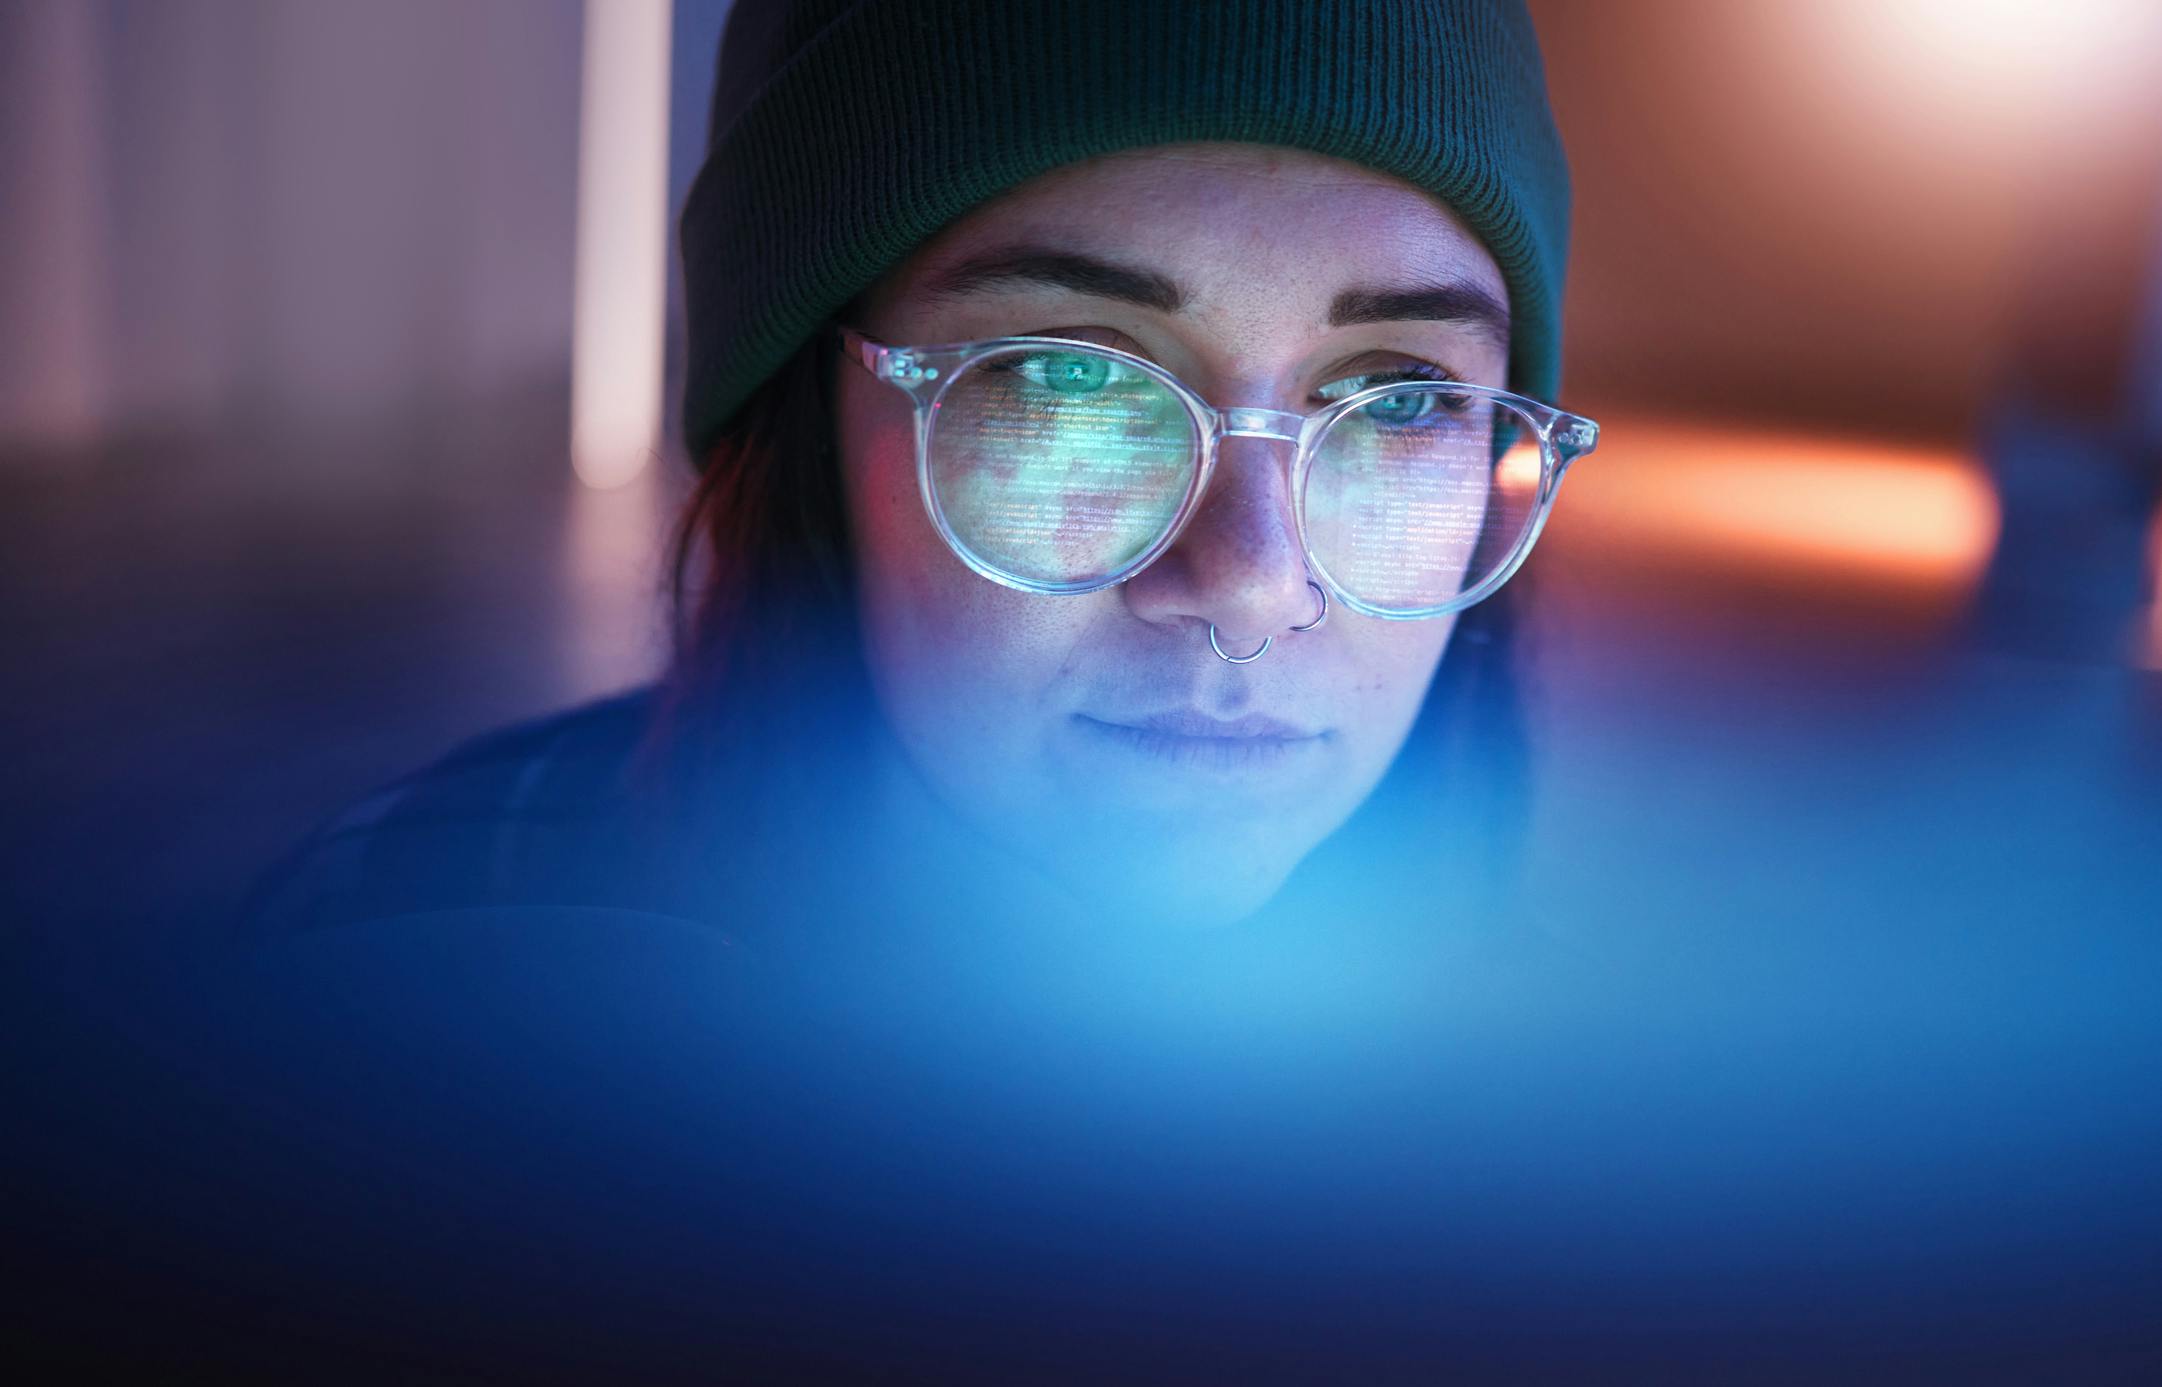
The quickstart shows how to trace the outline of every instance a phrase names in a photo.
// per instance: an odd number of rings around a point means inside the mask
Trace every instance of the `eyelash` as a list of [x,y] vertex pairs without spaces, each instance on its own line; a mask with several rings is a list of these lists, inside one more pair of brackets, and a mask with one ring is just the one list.
[[1456,374],[1432,363],[1418,362],[1378,371],[1349,376],[1320,387],[1315,393],[1320,399],[1331,401],[1340,399],[1378,385],[1403,381],[1430,381],[1453,382],[1461,379]]
[[[1343,377],[1317,388],[1316,397],[1325,402],[1343,398],[1374,386],[1402,381],[1458,382],[1463,378],[1438,364],[1421,361],[1413,361],[1385,369]],[[1115,333],[1117,341],[1108,344],[1135,355],[1148,357],[1148,353],[1122,333]],[[1058,335],[1047,332],[1028,335]]]

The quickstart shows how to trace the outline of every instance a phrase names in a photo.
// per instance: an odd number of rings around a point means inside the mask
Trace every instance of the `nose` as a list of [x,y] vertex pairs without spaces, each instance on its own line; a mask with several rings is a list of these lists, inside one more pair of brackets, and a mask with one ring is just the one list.
[[1224,437],[1219,443],[1215,467],[1198,509],[1169,551],[1125,584],[1128,606],[1144,619],[1162,623],[1214,624],[1227,645],[1250,646],[1311,618],[1313,605],[1303,551],[1298,541],[1288,489],[1289,442],[1253,437]]

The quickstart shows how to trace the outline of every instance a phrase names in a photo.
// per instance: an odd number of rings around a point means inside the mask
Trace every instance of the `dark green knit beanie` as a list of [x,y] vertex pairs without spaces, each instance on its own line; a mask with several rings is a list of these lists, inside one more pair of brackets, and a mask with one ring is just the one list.
[[1518,0],[737,0],[722,43],[706,160],[682,212],[689,331],[684,437],[699,459],[748,396],[826,319],[957,216],[1040,173],[1096,155],[1175,142],[1213,140],[1293,146],[1397,175],[1441,198],[1481,237],[1507,279],[1513,311],[1511,388],[1550,400],[1557,384],[1570,188],[1533,29]]

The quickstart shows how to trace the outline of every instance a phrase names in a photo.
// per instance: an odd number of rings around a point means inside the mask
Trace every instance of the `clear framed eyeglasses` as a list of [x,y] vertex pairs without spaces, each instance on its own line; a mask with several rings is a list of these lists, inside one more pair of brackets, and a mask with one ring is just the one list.
[[1031,593],[1068,594],[1099,590],[1133,577],[1168,550],[1199,507],[1226,437],[1254,437],[1293,443],[1289,478],[1293,517],[1311,575],[1343,606],[1371,617],[1405,621],[1457,612],[1492,594],[1522,565],[1545,522],[1567,467],[1597,444],[1595,422],[1505,390],[1451,381],[1392,380],[1368,386],[1306,414],[1251,407],[1216,408],[1156,363],[1113,348],[1052,337],[1010,337],[935,346],[890,347],[843,327],[838,336],[848,356],[913,399],[920,492],[935,529],[963,562],[989,580]]

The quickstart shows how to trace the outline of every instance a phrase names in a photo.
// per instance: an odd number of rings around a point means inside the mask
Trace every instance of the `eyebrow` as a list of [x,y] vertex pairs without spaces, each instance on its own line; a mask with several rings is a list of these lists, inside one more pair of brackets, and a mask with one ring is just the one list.
[[1466,280],[1449,280],[1443,282],[1406,288],[1346,290],[1331,302],[1329,325],[1338,327],[1377,322],[1422,320],[1465,324],[1491,337],[1498,345],[1508,345],[1512,323],[1508,307],[1481,286]]
[[1021,246],[998,249],[968,258],[936,275],[925,291],[932,298],[949,298],[984,292],[1015,283],[1061,288],[1083,294],[1125,301],[1166,313],[1178,313],[1185,305],[1185,295],[1175,281],[1152,271],[1128,267],[1080,254]]
[[[1010,285],[1036,285],[1127,302],[1171,315],[1182,311],[1188,299],[1180,284],[1161,273],[1077,253],[1025,245],[998,248],[969,257],[935,274],[923,292],[937,300],[995,291]],[[1405,287],[1348,289],[1333,298],[1327,319],[1332,328],[1388,321],[1436,321],[1468,325],[1506,346],[1510,336],[1511,317],[1507,305],[1479,285],[1461,278]]]

